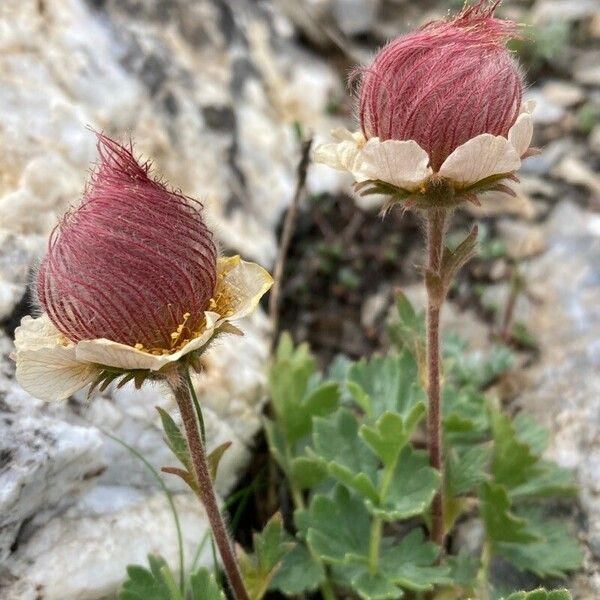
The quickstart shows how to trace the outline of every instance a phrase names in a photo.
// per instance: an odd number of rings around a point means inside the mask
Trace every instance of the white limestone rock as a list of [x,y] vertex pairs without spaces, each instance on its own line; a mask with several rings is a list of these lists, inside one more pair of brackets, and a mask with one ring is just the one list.
[[[176,531],[171,510],[165,496],[159,492],[149,497],[131,488],[98,486],[80,498],[79,502],[63,514],[55,517],[33,532],[25,545],[20,546],[3,569],[3,576],[0,580],[0,596],[5,600],[65,600],[71,598],[94,600],[114,597],[114,593],[124,579],[125,565],[132,564],[146,565],[148,553],[161,555],[178,573],[179,558]],[[186,569],[190,568],[197,550],[208,532],[206,518],[195,497],[189,493],[173,497],[182,525],[182,535]],[[197,564],[210,566],[212,559],[209,543],[205,543]]]

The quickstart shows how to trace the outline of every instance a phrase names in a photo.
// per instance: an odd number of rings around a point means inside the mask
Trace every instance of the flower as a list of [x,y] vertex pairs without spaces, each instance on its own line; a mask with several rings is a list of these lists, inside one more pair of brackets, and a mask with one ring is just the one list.
[[218,333],[242,333],[229,322],[249,315],[272,284],[271,276],[258,265],[242,261],[239,256],[218,259],[211,233],[203,221],[201,204],[169,189],[149,176],[150,164],[139,165],[130,150],[99,134],[100,163],[79,207],[66,215],[51,235],[47,254],[41,263],[37,280],[38,299],[44,312],[39,318],[25,317],[15,332],[16,379],[29,393],[43,400],[64,399],[88,384],[107,383],[120,376],[142,382],[147,377],[159,377],[161,371],[180,361],[192,363]]
[[528,150],[532,135],[532,102],[522,103],[523,81],[519,66],[505,47],[506,40],[515,35],[516,24],[493,17],[499,2],[486,7],[482,0],[449,21],[432,22],[415,32],[398,38],[387,45],[377,54],[371,66],[363,71],[357,109],[362,131],[354,133],[341,129],[332,132],[337,142],[317,146],[314,155],[315,160],[352,173],[362,193],[387,192],[418,203],[419,198],[441,183],[456,197],[451,201],[473,200],[473,194],[491,189],[511,192],[499,181],[512,177]]

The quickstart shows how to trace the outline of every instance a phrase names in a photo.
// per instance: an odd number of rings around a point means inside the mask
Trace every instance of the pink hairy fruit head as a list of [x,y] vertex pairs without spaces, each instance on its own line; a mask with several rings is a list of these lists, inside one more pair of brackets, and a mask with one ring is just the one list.
[[99,162],[81,204],[66,215],[51,235],[47,254],[41,263],[37,280],[37,294],[41,305],[60,332],[73,342],[103,338],[133,346],[141,344],[146,350],[170,350],[183,340],[190,339],[201,326],[216,285],[216,250],[212,235],[202,219],[202,204],[173,191],[149,176],[150,163],[139,165],[131,151],[100,133],[98,137]]
[[453,150],[475,136],[485,133],[506,136],[519,114],[523,90],[523,78],[518,65],[504,45],[510,38],[517,37],[517,25],[513,22],[495,18],[494,13],[499,3],[480,1],[450,20],[431,22],[415,32],[395,39],[380,50],[371,66],[363,70],[360,88],[358,113],[365,138],[378,137],[382,140],[414,140],[429,154],[431,167],[436,171]]

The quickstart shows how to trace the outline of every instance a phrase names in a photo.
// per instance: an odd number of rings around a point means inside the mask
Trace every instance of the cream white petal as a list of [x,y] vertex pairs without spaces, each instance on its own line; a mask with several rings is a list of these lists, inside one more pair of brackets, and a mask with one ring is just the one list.
[[331,131],[332,136],[337,142],[346,141],[350,141],[355,143],[360,146],[364,144],[366,140],[365,140],[364,136],[361,131],[355,132],[351,132],[345,128],[336,128]]
[[269,290],[273,283],[272,277],[265,269],[254,263],[241,260],[239,256],[219,258],[217,269],[219,276],[216,293],[226,297],[227,314],[221,314],[222,318],[229,320],[239,319],[251,313],[256,307],[262,296]]
[[433,171],[428,167],[429,159],[427,152],[420,147],[414,140],[401,141],[395,140],[387,140],[382,142],[377,138],[371,138],[362,149],[362,165],[360,169],[360,180],[374,179],[383,181],[398,187],[410,190],[417,189],[420,185]]
[[96,365],[80,361],[76,356],[76,344],[66,342],[61,334],[52,324],[46,314],[36,320],[26,316],[15,332],[16,360],[16,379],[23,388],[34,397],[47,401],[64,400],[80,389],[91,383],[98,374]]
[[170,363],[175,362],[186,354],[200,348],[208,342],[214,333],[215,329],[213,325],[197,337],[187,343],[174,353],[161,355],[155,355],[133,347],[106,339],[85,340],[78,343],[76,349],[76,355],[79,360],[100,365],[118,368],[127,370],[142,369],[157,371]]
[[520,157],[514,147],[506,138],[489,134],[481,134],[463,144],[454,150],[446,159],[439,170],[439,174],[450,179],[460,185],[465,186],[470,185],[493,175],[512,172],[520,167]]
[[323,144],[316,147],[313,154],[313,161],[325,164],[335,169],[348,171],[354,174],[359,170],[362,162],[361,156],[360,145],[353,139],[333,143]]
[[27,316],[22,319],[20,326],[15,329],[15,345],[17,350],[33,350],[45,347],[49,347],[60,344],[64,344],[66,341],[64,337],[54,325],[46,313],[36,318]]
[[528,112],[522,112],[518,117],[515,123],[508,132],[508,140],[515,149],[519,157],[523,155],[529,147],[530,145],[533,133],[533,120],[532,115]]
[[529,99],[524,102],[521,106],[520,110],[520,114],[524,113],[531,114],[533,113],[536,106],[536,101],[533,99]]

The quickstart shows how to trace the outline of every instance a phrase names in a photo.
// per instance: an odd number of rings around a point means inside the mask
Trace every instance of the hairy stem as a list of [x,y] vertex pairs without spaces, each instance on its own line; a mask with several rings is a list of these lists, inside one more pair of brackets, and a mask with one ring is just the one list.
[[198,483],[200,495],[212,530],[214,539],[219,550],[223,564],[231,589],[236,600],[250,600],[245,588],[231,541],[224,521],[218,506],[216,496],[207,461],[205,449],[200,432],[195,409],[191,393],[187,367],[181,367],[177,377],[173,377],[170,383],[181,414],[191,458]]
[[[428,446],[431,466],[440,472],[443,480],[443,470],[441,424],[441,392],[440,377],[441,373],[440,356],[440,314],[444,298],[442,293],[439,297],[434,297],[432,290],[428,289],[427,320],[427,372],[428,418],[427,424],[428,438]],[[446,211],[442,209],[431,209],[427,216],[427,247],[428,261],[427,268],[434,273],[439,275],[441,271],[446,219]],[[442,547],[444,536],[444,516],[442,490],[434,498],[432,505],[432,517],[431,540]]]

